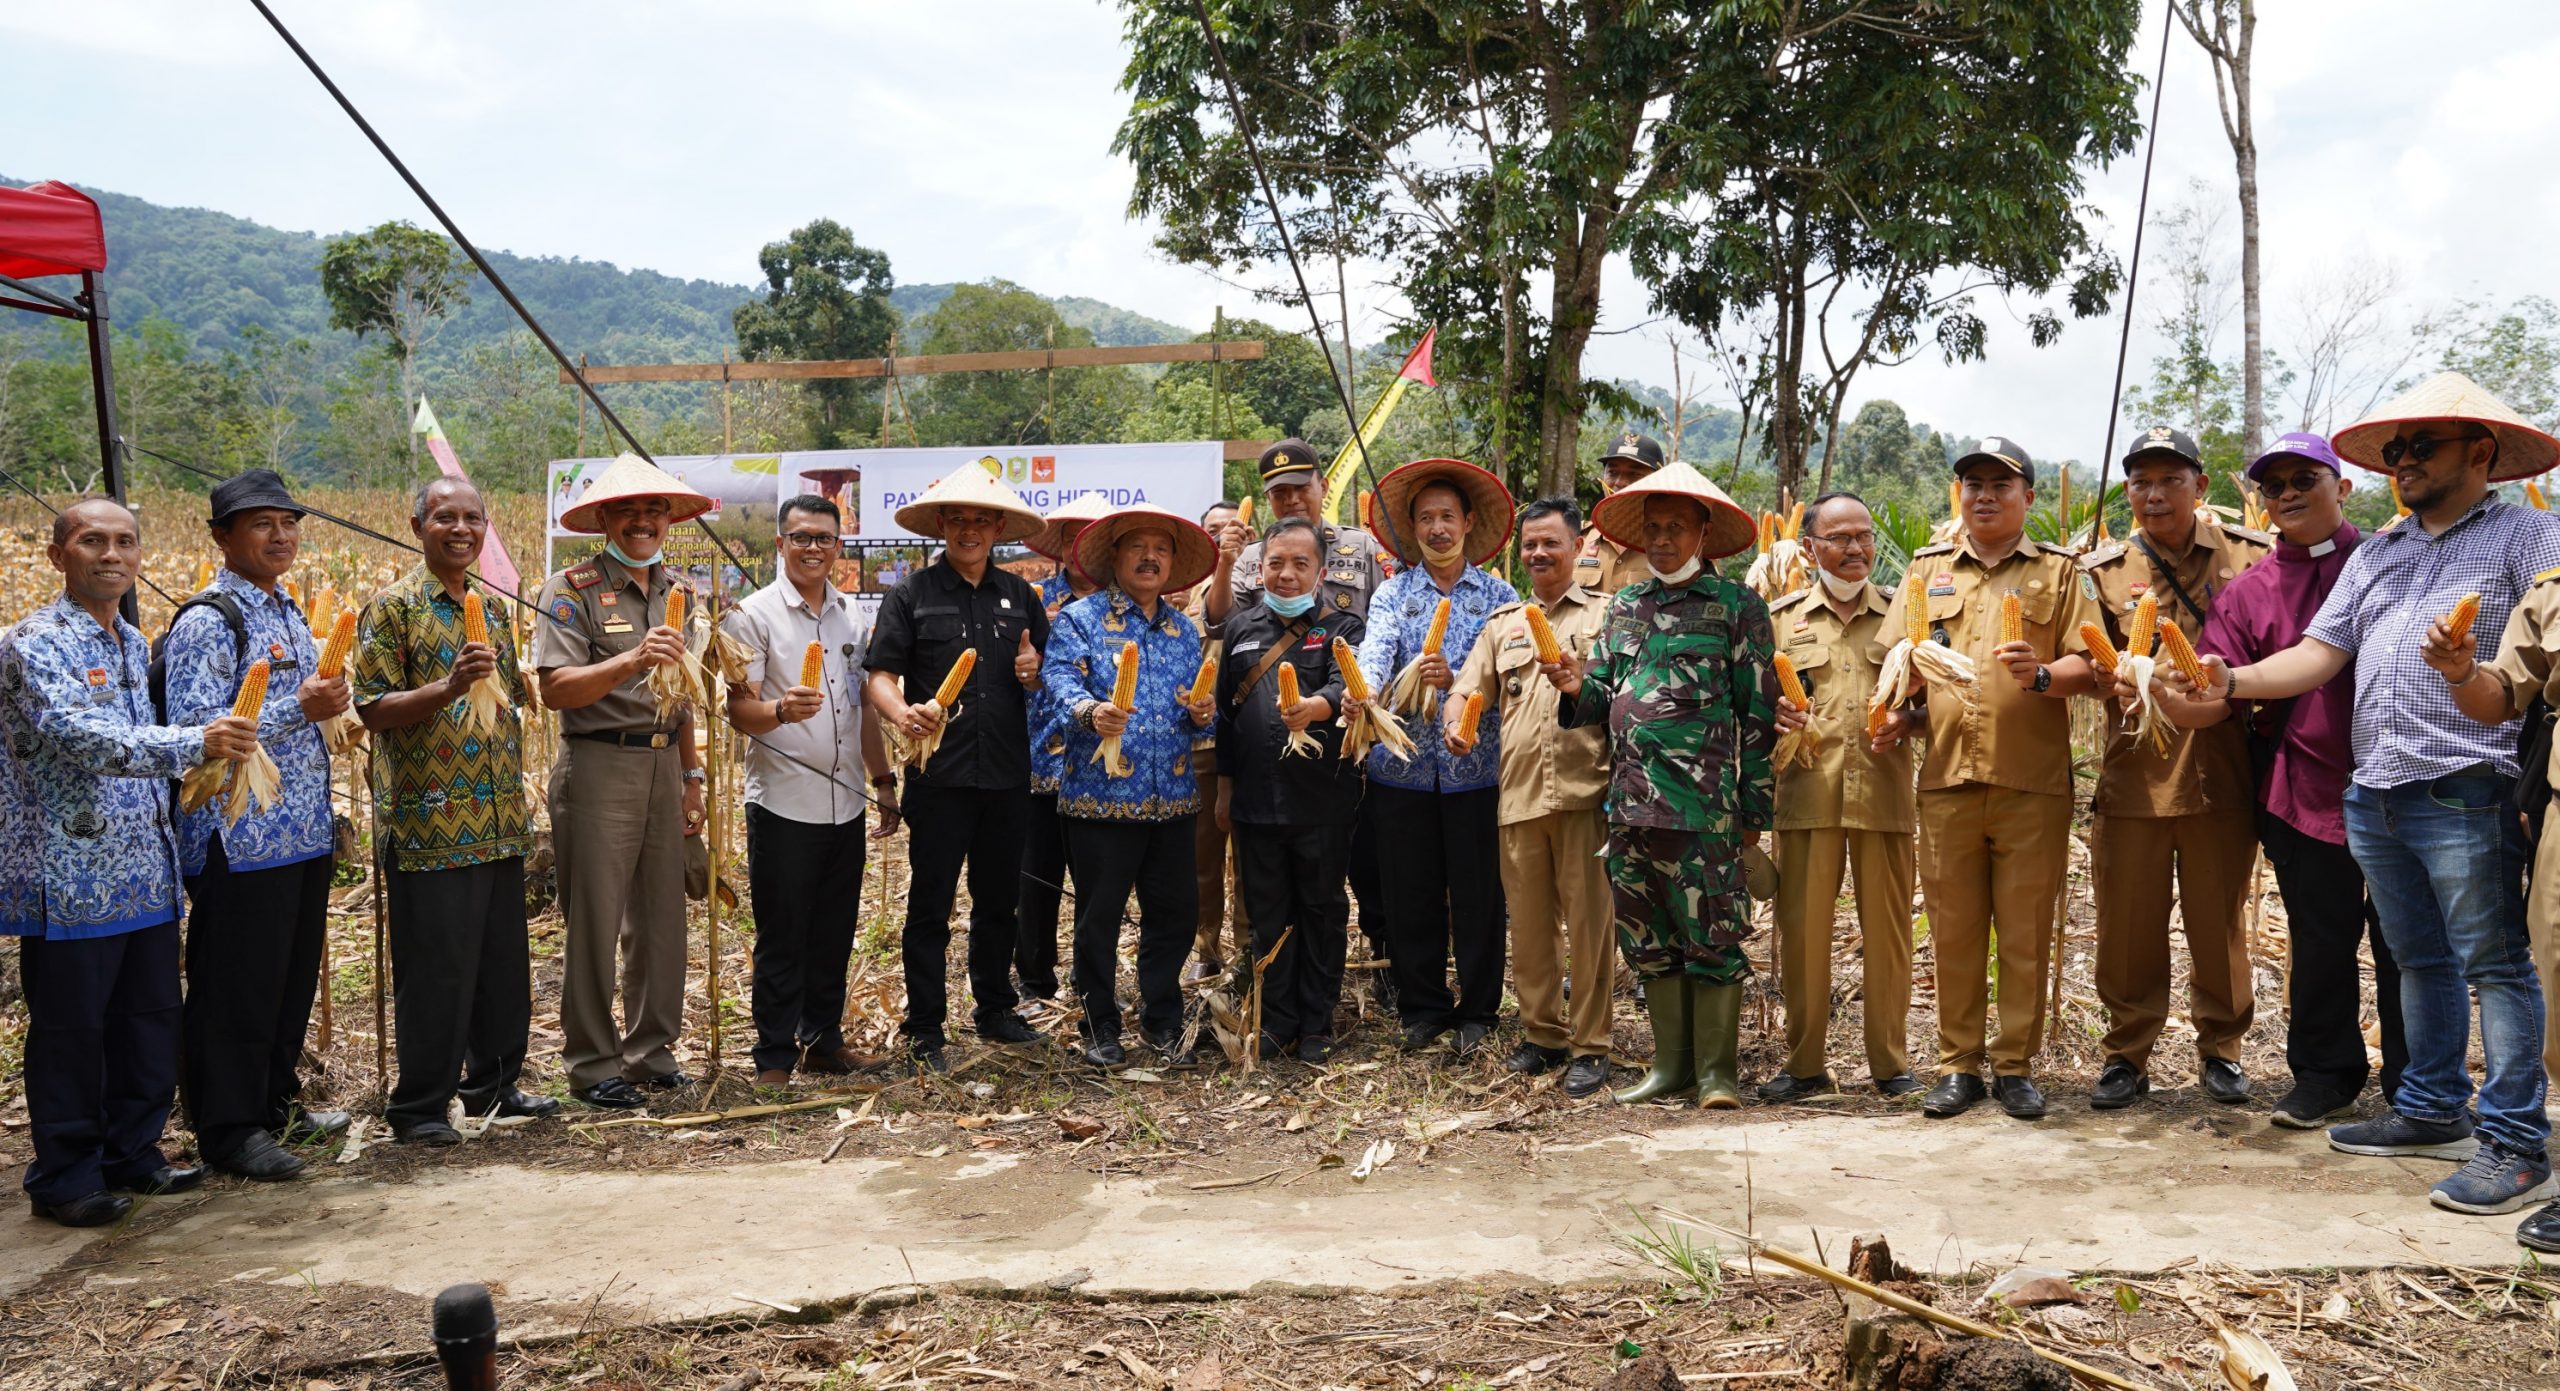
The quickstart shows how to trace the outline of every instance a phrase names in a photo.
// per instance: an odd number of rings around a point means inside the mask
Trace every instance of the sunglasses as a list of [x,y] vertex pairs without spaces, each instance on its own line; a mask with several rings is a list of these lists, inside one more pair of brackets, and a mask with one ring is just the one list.
[[2490,438],[2484,433],[2469,433],[2445,437],[2438,437],[2422,433],[2404,440],[2395,438],[2381,445],[2380,454],[2386,467],[2396,467],[2404,456],[2421,465],[2428,462],[2437,449],[2449,444],[2465,443],[2471,440]]
[[2335,476],[2322,471],[2306,471],[2283,478],[2270,477],[2262,481],[2260,489],[2270,500],[2294,493],[2308,494],[2321,485],[2331,480]]

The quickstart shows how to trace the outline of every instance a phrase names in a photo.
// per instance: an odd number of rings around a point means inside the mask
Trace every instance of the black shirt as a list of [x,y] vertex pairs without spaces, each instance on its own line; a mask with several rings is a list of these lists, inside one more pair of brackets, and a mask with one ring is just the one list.
[[1288,641],[1290,654],[1280,660],[1295,665],[1301,699],[1325,698],[1339,710],[1343,687],[1330,650],[1337,637],[1357,647],[1365,631],[1361,617],[1351,612],[1312,612],[1300,620],[1283,619],[1260,603],[1231,610],[1217,687],[1219,712],[1216,768],[1222,777],[1234,779],[1229,813],[1235,822],[1263,825],[1300,826],[1349,825],[1354,819],[1363,784],[1359,770],[1340,756],[1341,732],[1330,719],[1306,729],[1321,747],[1321,757],[1282,756],[1288,734],[1277,705],[1278,663],[1238,700],[1240,686],[1269,653],[1273,642]]
[[910,769],[907,776],[946,788],[1029,789],[1030,766],[1026,692],[1013,673],[1022,633],[1029,632],[1034,652],[1045,650],[1050,626],[1034,585],[990,563],[982,581],[972,586],[940,555],[933,563],[895,586],[879,607],[865,668],[902,677],[902,697],[911,705],[930,699],[963,651],[974,647],[979,656],[937,751],[924,771]]

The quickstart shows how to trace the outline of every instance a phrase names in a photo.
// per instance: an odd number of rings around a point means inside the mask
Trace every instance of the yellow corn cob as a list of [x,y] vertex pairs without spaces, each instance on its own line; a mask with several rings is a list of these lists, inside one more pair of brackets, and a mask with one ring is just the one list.
[[1137,643],[1133,640],[1124,643],[1117,658],[1117,667],[1112,702],[1124,711],[1134,710],[1139,670],[1139,655]]
[[1960,518],[1962,514],[1960,481],[1951,479],[1949,485],[1949,494],[1950,518]]
[[1238,511],[1238,520],[1241,525],[1247,528],[1251,527],[1256,499],[1248,493],[1241,501]]
[[1930,628],[1927,612],[1927,579],[1915,568],[1905,579],[1904,603],[1907,639],[1916,647],[1930,640]]
[[2467,635],[2474,625],[2479,608],[2481,596],[2475,591],[2464,595],[2442,621],[2449,635],[2457,640]]
[[1456,737],[1462,741],[1470,741],[1474,738],[1484,705],[1484,695],[1479,691],[1468,693],[1455,728]]
[[1998,635],[1998,641],[2003,644],[2018,642],[2024,639],[2022,605],[2020,595],[2013,589],[2002,594]]
[[1374,532],[1376,528],[1375,517],[1375,493],[1364,489],[1359,495],[1358,515],[1362,528]]
[[1757,552],[1764,555],[1772,546],[1778,526],[1778,519],[1773,513],[1761,512],[1758,519],[1756,543]]
[[1451,610],[1451,601],[1444,598],[1438,602],[1424,638],[1421,651],[1426,655],[1438,654],[1442,649]]
[[2162,647],[2172,665],[2199,691],[2206,689],[2209,684],[2197,653],[2174,619],[2163,619],[2159,625],[2159,636]]
[[[936,692],[934,700],[947,710],[957,701],[976,664],[977,653],[975,648],[965,648],[955,661]],[[1132,652],[1135,644],[1130,644]]]
[[1781,653],[1775,656],[1773,663],[1781,693],[1788,702],[1799,710],[1809,710],[1809,701],[1793,661],[1786,655]]
[[467,644],[489,645],[490,639],[484,599],[477,590],[467,590],[462,603],[462,620]]
[[2137,603],[2126,630],[2127,641],[2125,650],[2130,656],[2143,657],[2152,655],[2159,616],[2156,596],[2146,593]]
[[1880,703],[1869,706],[1867,715],[1866,730],[1871,737],[1881,733],[1891,713],[1891,708],[1885,704]]
[[1365,702],[1369,700],[1371,694],[1369,685],[1357,662],[1354,651],[1346,640],[1336,637],[1331,644],[1331,652],[1343,682],[1346,696],[1351,700]]
[[1277,705],[1284,712],[1294,709],[1301,701],[1296,669],[1292,663],[1284,661],[1277,667]]
[[2402,500],[2395,476],[2386,475],[2386,480],[2389,486],[2395,509],[2395,516],[2404,517],[2410,514],[2410,510]]
[[688,591],[682,588],[675,588],[670,590],[665,602],[662,625],[672,629],[681,634],[685,631],[687,597]]
[[311,630],[316,636],[328,633],[333,630],[339,598],[333,587],[324,587],[319,593],[308,615]]
[[316,674],[323,680],[334,679],[342,673],[355,640],[358,621],[357,616],[352,610],[341,610],[338,614],[330,637],[320,656]]
[[260,718],[269,680],[270,666],[265,658],[252,663],[245,674],[231,713],[236,716],[254,721]]
[[1560,659],[1562,650],[1543,608],[1533,602],[1523,609],[1539,662],[1552,662]]
[[[822,643],[812,640],[805,650],[798,684],[805,688],[820,689],[824,678],[824,648]],[[969,649],[970,654],[974,657],[974,649]]]
[[2528,479],[2524,484],[2525,495],[2530,505],[2539,510],[2550,510],[2547,498],[2536,482]]
[[1784,537],[1791,540],[1799,539],[1805,510],[1805,501],[1797,500],[1791,508],[1784,529]]
[[215,570],[213,562],[209,559],[200,562],[196,572],[193,590],[200,591],[210,586],[213,581]]
[[1213,695],[1220,665],[1215,654],[1205,655],[1188,694],[1189,701],[1195,703],[1209,698]]
[[2093,664],[2112,673],[2120,664],[2120,655],[2107,637],[2102,627],[2094,622],[2083,622],[2078,629]]

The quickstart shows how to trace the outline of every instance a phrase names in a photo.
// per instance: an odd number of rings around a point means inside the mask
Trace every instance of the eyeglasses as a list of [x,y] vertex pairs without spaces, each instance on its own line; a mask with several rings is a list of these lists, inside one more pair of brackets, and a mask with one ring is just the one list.
[[2325,472],[2311,471],[2294,474],[2286,478],[2269,478],[2262,481],[2260,489],[2270,500],[2295,493],[2308,494],[2334,476]]
[[2428,462],[2436,450],[2442,446],[2490,437],[2484,433],[2469,433],[2445,437],[2438,437],[2422,433],[2407,439],[2395,439],[2385,442],[2379,451],[2385,467],[2396,467],[2404,456],[2420,464]]
[[1843,549],[1872,550],[1877,547],[1878,536],[1874,530],[1849,533],[1817,534],[1812,538],[1827,545]]
[[841,543],[840,535],[813,533],[785,533],[781,539],[792,548],[803,550],[835,548]]

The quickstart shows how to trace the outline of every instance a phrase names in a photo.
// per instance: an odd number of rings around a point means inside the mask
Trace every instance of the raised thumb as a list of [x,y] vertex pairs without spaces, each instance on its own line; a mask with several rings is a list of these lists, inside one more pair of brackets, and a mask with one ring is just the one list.
[[1019,650],[1027,652],[1031,646],[1031,639],[1027,627],[1020,636]]

